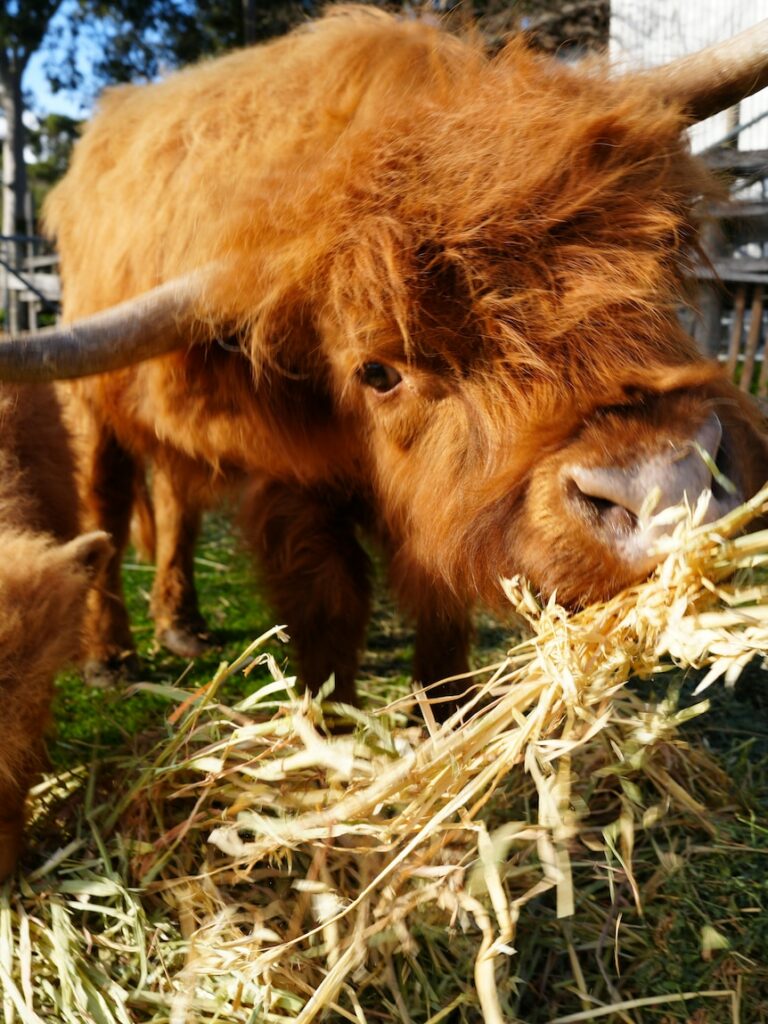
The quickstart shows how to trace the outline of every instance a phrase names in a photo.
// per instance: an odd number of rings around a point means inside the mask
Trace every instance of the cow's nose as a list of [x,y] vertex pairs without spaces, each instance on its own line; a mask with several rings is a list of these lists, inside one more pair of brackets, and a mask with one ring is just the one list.
[[623,466],[597,465],[569,465],[564,469],[567,493],[591,526],[601,534],[605,542],[630,561],[651,566],[657,561],[654,551],[656,541],[674,528],[675,523],[663,524],[653,522],[651,517],[686,500],[693,508],[704,491],[710,494],[703,521],[714,521],[741,501],[739,493],[730,494],[713,482],[711,467],[717,459],[722,439],[722,425],[713,412],[689,440],[675,443]]

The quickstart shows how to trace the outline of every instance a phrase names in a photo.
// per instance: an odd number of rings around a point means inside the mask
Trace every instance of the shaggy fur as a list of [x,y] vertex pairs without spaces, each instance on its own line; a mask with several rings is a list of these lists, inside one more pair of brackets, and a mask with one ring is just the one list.
[[[83,462],[96,521],[123,542],[130,488],[107,493],[114,460],[158,459],[180,503],[191,479],[197,494],[207,487],[203,466],[221,478],[245,475],[255,480],[251,529],[276,605],[298,637],[304,676],[314,684],[333,666],[347,680],[353,675],[369,603],[364,558],[354,535],[360,523],[379,533],[391,553],[394,587],[420,624],[416,669],[423,681],[465,666],[468,606],[500,599],[499,576],[523,571],[543,590],[575,603],[612,593],[635,574],[564,496],[559,470],[569,459],[625,465],[672,442],[684,443],[715,407],[728,433],[729,471],[750,494],[768,473],[762,422],[679,328],[675,312],[696,234],[691,208],[714,185],[684,143],[682,114],[661,102],[646,80],[614,80],[605,66],[568,67],[533,55],[516,41],[491,59],[478,43],[368,9],[346,7],[282,40],[203,64],[148,87],[113,89],[76,149],[71,171],[49,199],[46,221],[59,240],[67,318],[91,313],[200,266],[218,267],[196,320],[240,341],[242,354],[211,344],[76,386],[95,426]],[[367,361],[387,364],[403,376],[399,388],[382,395],[364,385],[360,370]],[[131,643],[122,612],[93,642],[96,657],[110,657]],[[194,501],[175,513],[170,551],[196,516]]]
[[78,655],[86,594],[97,572],[112,551],[103,532],[78,536],[77,500],[72,460],[54,391],[48,387],[10,388],[0,387],[0,648],[0,701],[2,705],[2,729],[0,747],[0,881],[13,869],[21,844],[25,798],[31,781],[45,763],[43,735],[48,719],[55,672]]

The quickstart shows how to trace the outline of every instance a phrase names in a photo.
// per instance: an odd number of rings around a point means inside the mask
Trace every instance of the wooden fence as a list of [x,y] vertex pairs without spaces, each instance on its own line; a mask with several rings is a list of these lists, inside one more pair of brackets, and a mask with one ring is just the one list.
[[719,358],[725,365],[728,373],[744,391],[751,391],[761,398],[768,398],[768,360],[766,356],[768,290],[768,150],[743,151],[733,148],[739,128],[726,143],[703,154],[712,169],[728,178],[731,189],[730,201],[710,205],[706,212],[709,219],[703,236],[708,262],[697,268],[698,288],[698,315],[691,326],[699,347],[705,354]]
[[41,321],[51,321],[59,311],[61,291],[58,269],[58,257],[48,240],[36,236],[18,235],[10,236],[0,235],[0,284],[2,295],[5,329],[12,331],[25,328],[34,331],[41,325]]

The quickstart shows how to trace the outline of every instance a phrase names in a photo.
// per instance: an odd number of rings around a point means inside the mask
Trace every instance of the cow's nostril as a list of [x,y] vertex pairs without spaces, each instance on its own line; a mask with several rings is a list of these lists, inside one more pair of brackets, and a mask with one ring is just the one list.
[[720,450],[723,434],[721,422],[715,413],[711,413],[709,416],[699,428],[693,441],[694,445],[699,449],[699,453],[704,452],[708,454],[711,459],[716,459]]
[[569,497],[577,504],[582,514],[596,524],[619,533],[628,533],[636,529],[638,524],[637,515],[627,502],[620,499],[614,488],[603,487],[600,471],[596,472],[575,467],[571,474],[568,484]]
[[[584,508],[591,506],[593,515],[599,515],[602,522],[624,530],[637,527],[639,521],[644,524],[654,514],[686,501],[693,507],[701,495],[713,490],[713,473],[722,479],[718,466],[725,458],[722,444],[722,427],[715,413],[709,415],[690,439],[669,444],[627,465],[571,465],[566,468],[566,485]],[[606,505],[617,506],[616,511]]]
[[587,500],[592,502],[596,508],[600,519],[603,525],[619,533],[628,533],[636,529],[638,522],[637,516],[629,509],[621,505],[603,499],[586,496]]
[[718,450],[715,462],[715,468],[711,487],[713,496],[718,502],[728,501],[739,491],[733,480],[733,466],[727,447],[723,446]]

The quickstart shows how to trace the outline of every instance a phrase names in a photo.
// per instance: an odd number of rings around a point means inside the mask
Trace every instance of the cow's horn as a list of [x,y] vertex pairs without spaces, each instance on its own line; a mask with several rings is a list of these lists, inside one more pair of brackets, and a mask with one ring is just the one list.
[[197,340],[206,340],[209,335],[192,331],[192,311],[201,298],[203,283],[207,275],[201,271],[175,279],[111,308],[68,324],[0,338],[0,380],[19,382],[37,382],[76,378],[120,369],[169,352]]
[[693,121],[700,121],[731,106],[768,85],[768,18],[730,39],[641,74],[655,84],[663,97],[682,105]]

